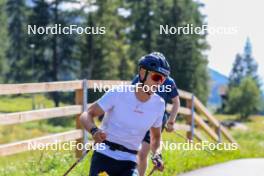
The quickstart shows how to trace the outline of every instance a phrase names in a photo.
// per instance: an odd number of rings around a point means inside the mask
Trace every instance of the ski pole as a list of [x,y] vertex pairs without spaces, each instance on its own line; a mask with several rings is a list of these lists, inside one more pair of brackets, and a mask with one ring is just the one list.
[[70,167],[63,175],[63,176],[67,176],[69,173],[69,171],[70,173],[72,169],[76,167],[76,165],[82,161],[89,152],[91,149],[91,147],[88,151],[87,149],[84,154]]

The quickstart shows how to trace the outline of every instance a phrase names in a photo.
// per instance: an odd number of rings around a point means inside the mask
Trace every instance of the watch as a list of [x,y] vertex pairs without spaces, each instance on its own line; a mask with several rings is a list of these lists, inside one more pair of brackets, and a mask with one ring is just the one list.
[[91,135],[94,135],[99,129],[96,127],[93,127],[93,129],[92,127],[90,131]]

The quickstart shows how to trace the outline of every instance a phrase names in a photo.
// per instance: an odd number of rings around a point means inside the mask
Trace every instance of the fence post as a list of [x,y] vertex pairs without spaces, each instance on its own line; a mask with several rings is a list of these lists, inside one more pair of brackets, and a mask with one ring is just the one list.
[[[82,112],[83,112],[87,111],[88,105],[87,107],[88,98],[88,94],[87,87],[88,89],[88,84],[86,79],[84,79],[83,82],[83,101]],[[88,133],[84,128],[83,130],[83,143],[84,145],[88,143]],[[84,148],[83,151],[84,154],[86,151],[85,146]]]
[[187,139],[191,141],[193,140],[194,136],[195,121],[194,120],[194,95],[192,95],[192,99],[191,100],[187,100],[187,106],[191,111],[191,115],[189,116],[187,116],[187,124],[190,125],[190,131],[187,131]]
[[218,138],[218,143],[221,143],[222,141],[221,127],[221,123],[219,121],[219,126],[216,127],[216,131]]
[[[84,99],[83,100],[84,94],[83,96],[84,92],[83,89],[77,89],[79,90],[75,90],[75,104],[79,105],[83,105]],[[81,126],[80,118],[81,114],[78,114],[76,118],[76,129],[82,129],[82,124]],[[76,157],[79,158],[82,156],[82,150],[78,150],[78,148],[76,148]],[[76,145],[77,147],[79,143],[83,143],[83,138],[79,138],[81,139],[77,139],[76,141]]]

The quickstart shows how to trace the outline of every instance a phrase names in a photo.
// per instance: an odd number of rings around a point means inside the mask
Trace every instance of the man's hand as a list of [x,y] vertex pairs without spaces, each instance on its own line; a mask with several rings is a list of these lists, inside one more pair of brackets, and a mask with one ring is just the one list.
[[174,119],[170,120],[172,119],[169,119],[166,124],[166,130],[167,132],[171,132],[174,131],[174,127],[175,121]]
[[105,139],[106,141],[106,133],[103,131],[99,129],[92,135],[92,136],[94,140],[94,143],[102,143]]
[[162,172],[164,169],[164,164],[162,159],[161,154],[154,154],[151,158],[154,165],[156,169]]

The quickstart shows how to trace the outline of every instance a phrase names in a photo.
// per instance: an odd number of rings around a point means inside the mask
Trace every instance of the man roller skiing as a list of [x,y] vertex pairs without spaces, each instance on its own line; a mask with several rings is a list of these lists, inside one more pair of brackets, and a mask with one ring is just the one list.
[[[98,150],[94,151],[91,161],[90,171],[89,176],[96,176],[101,173],[106,173],[110,176],[131,176],[138,175],[136,165],[138,152],[142,141],[147,131],[150,130],[150,134],[151,140],[150,149],[152,153],[152,159],[153,163],[158,170],[163,171],[164,167],[159,149],[160,147],[162,121],[165,108],[165,103],[163,99],[155,93],[157,86],[161,86],[169,75],[169,69],[166,59],[150,54],[143,57],[139,60],[139,80],[141,84],[137,86],[130,85],[126,86],[121,86],[109,91],[102,97],[91,105],[86,112],[81,115],[81,121],[85,129],[91,133],[95,143],[105,143],[105,149]],[[100,129],[96,126],[93,119],[105,113]]]
[[[165,110],[163,117],[162,131],[166,126],[166,131],[170,132],[173,131],[173,128],[180,104],[180,102],[178,94],[177,87],[174,80],[170,77],[168,76],[164,82],[161,87],[161,89],[158,89],[156,93],[161,97],[164,99],[165,103],[171,102],[172,104],[172,109],[170,113],[169,115]],[[139,152],[138,153],[138,171],[140,176],[144,176],[147,166],[147,161],[148,161],[147,157],[150,150],[150,142],[151,144],[150,132],[148,131],[145,136],[142,142],[142,146]],[[162,54],[158,52],[154,52],[149,55],[154,55],[157,57],[164,58],[162,59],[166,60],[163,54]],[[135,84],[140,83],[139,75],[135,75],[137,76],[133,79],[132,84]],[[168,65],[167,67],[169,71],[169,64],[167,64]]]

